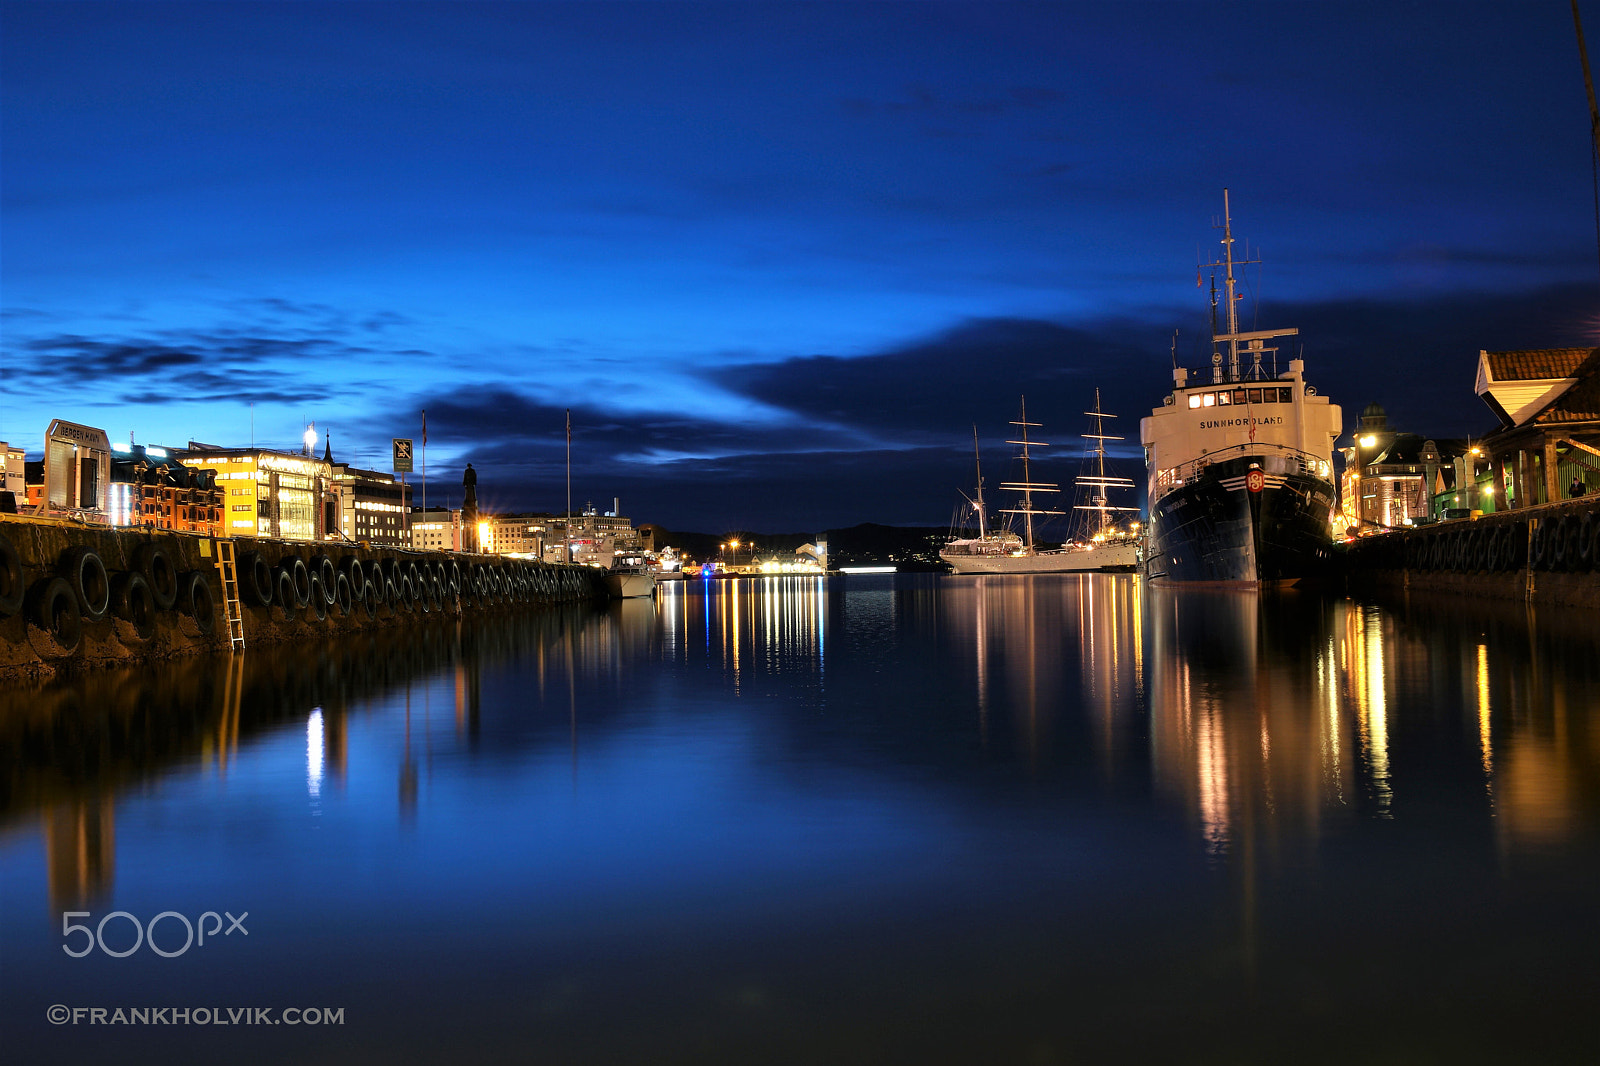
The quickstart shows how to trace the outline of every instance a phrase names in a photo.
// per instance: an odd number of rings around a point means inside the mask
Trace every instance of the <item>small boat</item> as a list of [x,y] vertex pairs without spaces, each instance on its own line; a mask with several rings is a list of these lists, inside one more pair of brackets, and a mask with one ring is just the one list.
[[606,575],[607,587],[613,599],[627,599],[648,597],[654,594],[656,587],[656,574],[643,557],[617,556]]

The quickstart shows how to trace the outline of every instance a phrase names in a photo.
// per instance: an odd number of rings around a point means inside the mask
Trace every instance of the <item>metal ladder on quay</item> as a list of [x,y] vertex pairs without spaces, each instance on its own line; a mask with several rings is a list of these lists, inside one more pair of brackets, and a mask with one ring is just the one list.
[[219,572],[223,594],[224,611],[227,623],[230,642],[230,651],[241,651],[245,647],[242,619],[242,607],[239,597],[235,545],[230,538],[216,540],[217,549],[216,566]]

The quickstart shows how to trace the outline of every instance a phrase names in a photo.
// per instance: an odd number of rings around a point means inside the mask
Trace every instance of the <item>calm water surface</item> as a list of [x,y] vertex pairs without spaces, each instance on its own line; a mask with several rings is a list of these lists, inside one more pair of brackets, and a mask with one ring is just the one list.
[[[1600,1058],[1591,1012],[1599,990],[1600,649],[1593,618],[1455,598],[1367,602],[1315,596],[1152,592],[1127,577],[938,577],[729,580],[665,586],[658,600],[247,654],[0,695],[1,1036],[7,1061],[262,1062],[534,1061],[546,1063],[1589,1062]],[[247,928],[166,959],[144,945],[125,957],[65,955],[62,912],[137,916],[248,911]],[[341,1025],[51,1025],[50,1006],[74,1008],[344,1008]],[[120,916],[101,928],[106,949],[132,948],[134,927]],[[183,946],[182,922],[165,918],[157,933],[164,951]]]

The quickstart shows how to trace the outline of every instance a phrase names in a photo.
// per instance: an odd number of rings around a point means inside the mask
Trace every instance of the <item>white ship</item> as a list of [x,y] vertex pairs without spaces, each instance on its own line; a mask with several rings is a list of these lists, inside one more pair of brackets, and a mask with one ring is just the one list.
[[[1278,373],[1272,339],[1297,335],[1298,329],[1239,332],[1237,319],[1231,218],[1225,189],[1224,258],[1211,267],[1225,266],[1226,333],[1213,332],[1212,366],[1204,376],[1174,367],[1174,388],[1140,425],[1147,466],[1150,514],[1145,569],[1152,583],[1222,583],[1254,586],[1291,584],[1321,574],[1332,558],[1331,518],[1337,499],[1331,449],[1342,431],[1342,411],[1304,381],[1302,358],[1290,358],[1285,372]],[[1266,354],[1274,355],[1271,371],[1262,366]]]
[[979,518],[979,537],[951,539],[939,555],[958,574],[1035,574],[1137,569],[1139,556],[1136,536],[1124,537],[1111,532],[1110,512],[1138,509],[1113,506],[1106,501],[1107,489],[1134,487],[1130,480],[1105,476],[1103,440],[1119,438],[1104,436],[1099,419],[1111,417],[1100,412],[1097,391],[1095,412],[1086,412],[1096,418],[1095,433],[1083,435],[1096,441],[1099,456],[1098,475],[1078,478],[1078,483],[1090,490],[1089,503],[1076,508],[1097,513],[1093,532],[1086,532],[1082,540],[1057,549],[1043,550],[1034,547],[1034,518],[1064,515],[1064,511],[1035,508],[1033,494],[1060,492],[1057,484],[1031,481],[1030,448],[1047,447],[1048,443],[1031,439],[1027,431],[1040,425],[1027,421],[1024,399],[1020,420],[1010,423],[1021,428],[1020,440],[1006,442],[1021,446],[1023,481],[1001,484],[1001,488],[1021,492],[1021,507],[1002,509],[1002,513],[1022,516],[1024,533],[1020,535],[1009,529],[990,531],[987,527],[980,465],[975,505]]

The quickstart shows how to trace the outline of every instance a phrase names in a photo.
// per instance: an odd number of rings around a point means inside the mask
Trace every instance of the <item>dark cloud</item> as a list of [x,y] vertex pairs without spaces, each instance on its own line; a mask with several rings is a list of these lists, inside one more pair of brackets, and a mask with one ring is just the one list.
[[[976,421],[981,437],[998,435],[1026,395],[1031,420],[1045,423],[1054,440],[1071,440],[1099,388],[1104,409],[1116,413],[1130,453],[1137,441],[1137,422],[1171,385],[1173,329],[1178,329],[1177,361],[1192,370],[1209,366],[1209,322],[1193,310],[1071,325],[1039,320],[994,319],[969,322],[927,340],[861,358],[814,356],[722,371],[722,381],[752,398],[824,421],[907,443],[933,444],[942,436],[960,436]],[[1351,300],[1271,305],[1248,317],[1244,328],[1298,327],[1300,334],[1281,343],[1279,370],[1295,355],[1305,355],[1309,380],[1346,409],[1347,426],[1364,404],[1376,399],[1409,428],[1448,437],[1483,432],[1494,420],[1472,391],[1478,350],[1600,345],[1600,303],[1593,285],[1561,285],[1528,292],[1425,296],[1401,301]]]
[[1163,337],[1158,327],[1130,322],[1107,322],[1088,329],[1041,320],[993,319],[969,322],[934,337],[876,355],[854,358],[815,356],[726,371],[720,376],[729,387],[769,404],[787,408],[815,420],[855,427],[882,439],[928,444],[967,437],[974,422],[984,436],[1000,435],[1026,395],[1031,420],[1048,422],[1057,432],[1078,433],[1095,388],[1101,386],[1124,416],[1152,402],[1135,382],[1142,378],[1159,386],[1163,356],[1153,350]]

